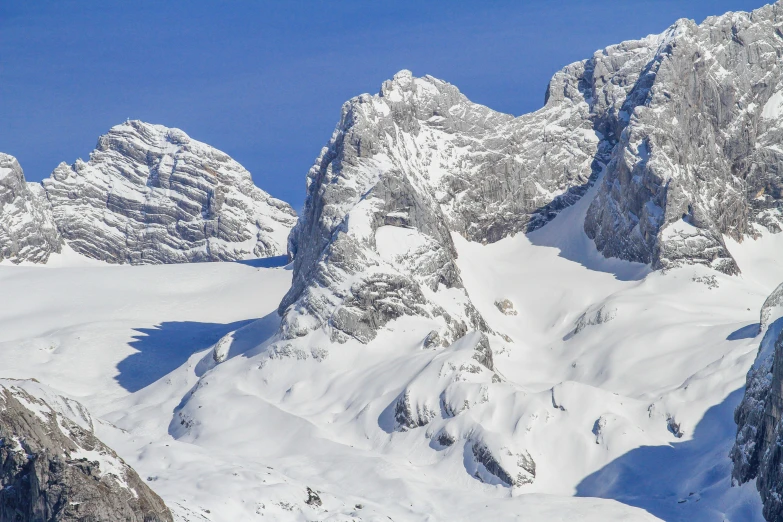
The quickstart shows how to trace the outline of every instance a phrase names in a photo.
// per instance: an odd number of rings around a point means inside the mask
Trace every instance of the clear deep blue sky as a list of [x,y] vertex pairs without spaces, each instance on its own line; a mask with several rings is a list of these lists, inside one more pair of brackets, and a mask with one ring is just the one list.
[[18,157],[29,181],[45,178],[59,162],[88,157],[100,134],[129,117],[177,128],[228,153],[250,170],[257,185],[299,208],[303,202],[305,173],[330,136],[344,101],[363,92],[377,92],[382,82],[404,67],[419,75],[430,74],[456,84],[471,100],[517,115],[540,108],[549,77],[564,65],[590,56],[597,48],[661,31],[683,16],[700,22],[708,15],[759,7],[764,0],[618,0],[596,1],[555,0],[479,1],[277,1],[56,1],[1,0],[0,5],[0,150]]

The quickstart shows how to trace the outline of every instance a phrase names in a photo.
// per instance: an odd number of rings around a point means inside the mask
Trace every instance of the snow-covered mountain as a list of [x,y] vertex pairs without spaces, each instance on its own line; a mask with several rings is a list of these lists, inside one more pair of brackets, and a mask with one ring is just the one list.
[[[462,440],[479,475],[515,487],[534,482],[537,468],[528,446],[488,431],[482,421],[451,420],[471,405],[493,404],[492,396],[507,396],[509,384],[495,368],[493,351],[513,350],[514,337],[492,324],[474,303],[460,271],[455,236],[487,244],[524,231],[536,239],[536,230],[589,194],[589,200],[570,213],[601,254],[665,269],[698,263],[731,275],[742,270],[728,249],[725,238],[741,241],[780,231],[780,201],[777,151],[780,96],[783,89],[778,61],[783,52],[783,5],[777,4],[754,11],[710,18],[700,25],[682,19],[661,35],[609,47],[557,73],[549,85],[544,109],[515,119],[470,102],[455,87],[431,77],[417,78],[402,70],[374,96],[362,95],[345,104],[340,122],[308,175],[308,194],[303,214],[288,241],[294,263],[293,284],[279,308],[282,319],[279,335],[270,346],[271,353],[320,359],[343,342],[378,344],[383,332],[397,330],[396,322],[415,320],[416,344],[425,349],[448,348],[406,385],[388,406],[395,430],[413,430],[427,425],[426,435],[444,448]],[[616,312],[597,305],[586,311],[573,331],[613,319]]]
[[368,341],[388,320],[407,314],[443,317],[444,339],[453,340],[469,329],[489,330],[467,299],[452,292],[440,303],[438,289],[460,289],[463,285],[454,266],[455,255],[451,232],[482,244],[541,227],[595,184],[599,186],[585,217],[584,229],[604,256],[651,264],[655,269],[700,262],[732,275],[740,270],[725,247],[724,234],[738,241],[757,235],[755,222],[777,233],[780,210],[777,169],[777,105],[783,89],[777,58],[783,51],[776,24],[782,8],[777,4],[756,11],[710,18],[700,26],[682,19],[661,35],[605,48],[589,59],[564,68],[551,80],[544,109],[515,119],[470,102],[455,87],[431,77],[415,78],[405,70],[383,85],[379,95],[355,97],[344,106],[341,120],[308,176],[308,195],[303,216],[291,236],[289,248],[295,263],[294,285],[281,305],[286,338],[294,338],[325,325],[333,339],[343,334]]
[[[143,475],[166,502],[176,520],[423,520],[530,519],[716,521],[781,520],[778,434],[780,430],[783,341],[779,341],[783,273],[779,161],[783,108],[783,2],[748,13],[731,13],[697,24],[681,20],[662,34],[611,46],[554,74],[542,110],[515,118],[473,103],[447,82],[401,71],[376,94],[358,96],[345,104],[339,124],[308,174],[305,209],[288,238],[289,265],[273,267],[272,262],[97,267],[81,256],[131,263],[247,257],[258,247],[244,184],[250,178],[225,156],[166,128],[133,122],[113,128],[87,162],[59,167],[44,185],[59,228],[73,250],[53,255],[47,267],[0,267],[0,329],[1,377],[35,377],[78,399],[105,422],[96,434]],[[225,194],[208,183],[228,178]]]
[[115,263],[139,264],[229,260],[283,255],[286,238],[297,217],[289,205],[272,197],[254,185],[249,172],[225,153],[192,139],[180,130],[136,121],[129,121],[113,128],[100,139],[88,162],[78,160],[72,165],[60,164],[43,183],[60,233],[72,249],[90,257]]
[[249,172],[223,152],[190,138],[181,130],[134,121],[112,127],[99,141],[88,162],[78,160],[72,165],[61,163],[43,184],[26,182],[21,168],[13,156],[0,153],[0,261],[46,263],[51,253],[60,253],[63,243],[80,254],[110,263],[151,264],[234,260],[285,255],[288,234],[296,221],[296,214],[290,206],[255,186]]
[[16,159],[9,155],[0,153],[0,261],[7,260],[16,263],[27,261],[42,263],[46,262],[52,253],[60,253],[62,246],[62,241],[54,222],[50,205],[40,184],[26,182],[22,169]]

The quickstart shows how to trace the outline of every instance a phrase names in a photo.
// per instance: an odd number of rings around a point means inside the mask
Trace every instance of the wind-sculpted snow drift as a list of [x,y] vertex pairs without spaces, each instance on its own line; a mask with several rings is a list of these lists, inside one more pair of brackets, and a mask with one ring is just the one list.
[[35,381],[0,380],[0,469],[0,521],[44,520],[53,522],[82,520],[144,522],[172,522],[172,516],[162,501],[117,454],[99,441],[93,433],[93,419],[80,403],[55,394]]

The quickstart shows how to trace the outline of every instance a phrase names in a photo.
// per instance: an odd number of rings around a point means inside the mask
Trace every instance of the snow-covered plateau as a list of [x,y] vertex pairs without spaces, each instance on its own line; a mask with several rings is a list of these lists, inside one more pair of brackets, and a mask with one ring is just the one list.
[[248,172],[228,156],[173,129],[131,120],[108,131],[88,161],[60,166],[42,185],[26,183],[17,160],[0,155],[0,459],[0,518],[27,508],[47,520],[78,520],[66,513],[143,522],[289,520],[305,521],[648,520],[712,522],[783,521],[783,162],[783,2],[748,13],[731,13],[696,23],[682,19],[661,34],[608,47],[554,74],[542,110],[516,117],[473,103],[446,81],[401,70],[374,95],[364,94],[346,102],[335,130],[308,173],[305,205],[297,220],[290,207],[253,186]]

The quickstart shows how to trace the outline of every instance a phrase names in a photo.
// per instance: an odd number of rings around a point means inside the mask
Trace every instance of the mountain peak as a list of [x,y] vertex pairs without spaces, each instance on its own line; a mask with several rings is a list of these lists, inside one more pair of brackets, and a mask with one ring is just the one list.
[[288,232],[295,222],[295,213],[287,204],[274,198],[253,184],[250,173],[224,152],[191,138],[182,130],[134,120],[129,120],[113,127],[100,138],[88,161],[77,160],[72,166],[62,164],[43,182],[60,232],[73,249],[85,255],[110,262],[139,264],[242,259],[250,257],[265,257],[284,254]]
[[8,154],[0,153],[0,225],[0,261],[8,260],[14,263],[29,262],[39,263],[46,262],[51,254],[61,252],[62,241],[57,231],[52,215],[49,203],[37,183],[26,183],[22,168],[16,158]]

